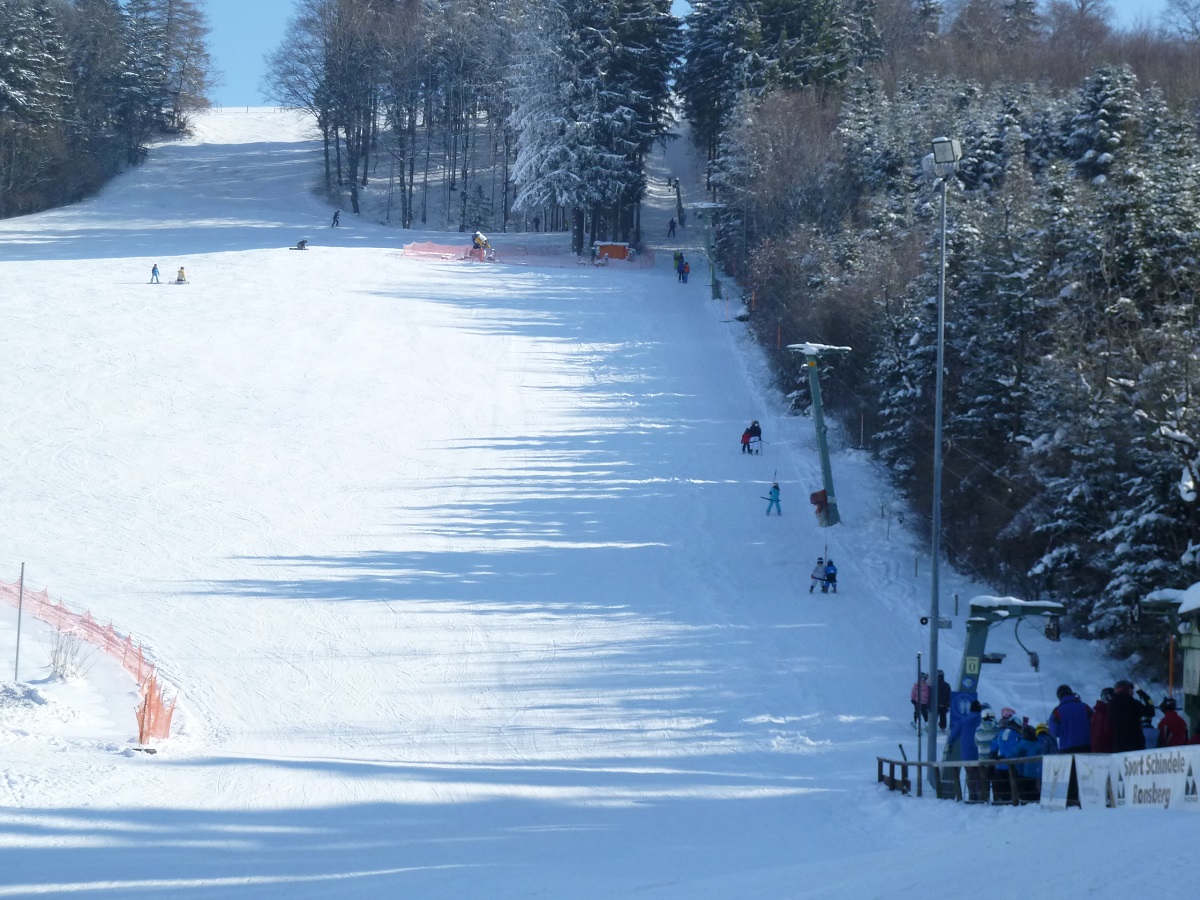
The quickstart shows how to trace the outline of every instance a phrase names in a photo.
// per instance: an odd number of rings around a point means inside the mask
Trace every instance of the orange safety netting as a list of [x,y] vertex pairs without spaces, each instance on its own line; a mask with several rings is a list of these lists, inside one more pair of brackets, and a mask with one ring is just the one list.
[[0,598],[16,609],[19,602],[25,611],[50,625],[59,632],[72,634],[99,648],[122,665],[136,680],[142,698],[137,709],[140,743],[147,743],[151,737],[163,739],[169,736],[171,721],[177,697],[166,703],[153,664],[147,657],[141,645],[134,645],[131,637],[118,635],[111,623],[101,627],[87,611],[74,613],[62,604],[51,600],[47,590],[33,591],[26,588],[22,599],[19,583],[0,582]]
[[[472,253],[472,245],[456,245],[427,242],[414,242],[404,245],[403,251],[406,256],[436,258],[444,260],[495,262],[510,265],[557,268],[589,264],[588,256],[579,257],[564,249],[559,251],[549,247],[502,243],[498,246],[493,246],[491,256],[481,253]],[[609,259],[614,265],[631,268],[644,268],[654,266],[654,256],[652,252],[634,255],[633,259],[616,259],[610,255]]]

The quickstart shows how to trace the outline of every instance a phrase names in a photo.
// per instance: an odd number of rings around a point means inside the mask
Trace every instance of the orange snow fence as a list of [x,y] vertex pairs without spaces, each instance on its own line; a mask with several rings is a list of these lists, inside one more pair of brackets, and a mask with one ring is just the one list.
[[147,743],[151,737],[161,739],[169,737],[171,721],[177,697],[167,704],[157,678],[154,664],[150,661],[140,644],[135,646],[131,637],[118,635],[111,623],[101,627],[88,612],[76,613],[49,598],[48,590],[32,591],[26,588],[21,600],[20,584],[0,581],[0,599],[15,608],[20,603],[24,611],[45,622],[61,633],[73,635],[99,648],[122,665],[136,680],[142,698],[137,708],[137,718],[139,729],[139,742]]
[[[404,245],[403,252],[405,257],[437,259],[452,261],[484,262],[533,267],[562,268],[589,263],[589,256],[579,257],[572,253],[567,246],[507,243],[502,234],[492,245],[491,256],[477,252],[472,254],[472,245],[441,244],[430,242],[415,242]],[[632,254],[626,245],[613,245],[606,246],[622,246],[628,258],[618,258],[610,253],[609,260],[623,268],[648,268],[654,265],[654,253]]]

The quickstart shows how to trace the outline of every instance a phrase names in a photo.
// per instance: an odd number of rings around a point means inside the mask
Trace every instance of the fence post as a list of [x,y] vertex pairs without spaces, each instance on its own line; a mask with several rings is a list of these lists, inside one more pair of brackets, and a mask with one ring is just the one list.
[[25,565],[22,561],[18,593],[18,614],[16,634],[16,648],[14,666],[14,681],[19,683],[19,678],[18,674],[22,617],[23,601],[23,578]]

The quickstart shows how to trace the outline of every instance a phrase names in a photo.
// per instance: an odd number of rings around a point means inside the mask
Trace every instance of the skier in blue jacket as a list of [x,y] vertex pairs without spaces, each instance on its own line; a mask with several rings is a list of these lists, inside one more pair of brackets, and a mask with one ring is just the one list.
[[1090,736],[1092,711],[1067,684],[1058,686],[1057,693],[1059,703],[1052,713],[1049,722],[1049,731],[1057,740],[1059,753],[1090,753]]
[[778,483],[773,483],[768,495],[769,503],[767,511],[768,516],[773,508],[776,510],[777,514],[781,516],[780,497],[780,488]]
[[[1041,761],[1015,764],[1018,789],[1018,798],[1021,803],[1037,802],[1040,795],[1040,783],[1042,771]],[[1013,750],[1013,758],[1017,759],[1041,755],[1037,739],[1035,726],[1025,725]]]
[[[962,715],[953,717],[945,748],[947,753],[957,743],[960,747],[960,758],[964,761],[978,761],[979,754],[975,739],[976,732],[981,722],[982,707],[977,699],[971,702],[969,711]],[[980,778],[980,768],[976,766],[965,766],[968,795],[968,802],[977,802],[981,801]]]
[[833,593],[837,594],[837,568],[834,564],[833,560],[829,559],[826,563],[824,571],[825,578],[822,587],[822,592],[828,592],[831,588]]
[[[1001,709],[1001,717],[998,723],[1000,730],[991,743],[991,754],[994,759],[1011,759],[1021,738],[1022,723],[1017,719],[1015,710],[1009,707]],[[1012,801],[1010,777],[1007,764],[997,764],[993,770],[993,792],[996,802],[1006,803]]]

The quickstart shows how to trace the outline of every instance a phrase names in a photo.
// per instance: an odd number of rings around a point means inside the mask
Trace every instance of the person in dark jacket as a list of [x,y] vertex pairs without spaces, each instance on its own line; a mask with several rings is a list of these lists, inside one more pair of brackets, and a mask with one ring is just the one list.
[[1170,697],[1165,697],[1159,707],[1164,715],[1158,726],[1158,747],[1182,746],[1188,743],[1187,725],[1184,719],[1178,714],[1176,701]]
[[947,717],[949,712],[951,701],[951,689],[945,678],[943,670],[938,670],[937,675],[937,700],[938,722],[939,728],[945,732],[947,725]]
[[1050,732],[1057,740],[1059,753],[1090,753],[1090,737],[1092,710],[1072,691],[1068,684],[1058,686],[1057,693],[1059,703],[1051,715],[1049,725]]
[[1109,706],[1114,694],[1114,688],[1106,687],[1101,691],[1099,700],[1094,704],[1090,730],[1090,747],[1092,753],[1112,753],[1112,731]]
[[1142,719],[1153,715],[1153,708],[1150,704],[1148,695],[1143,691],[1138,692],[1144,701],[1134,697],[1134,685],[1126,679],[1116,682],[1113,698],[1109,706],[1109,714],[1112,730],[1112,753],[1119,753],[1145,749],[1145,736],[1142,730]]

